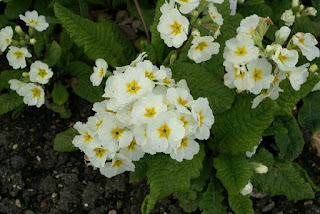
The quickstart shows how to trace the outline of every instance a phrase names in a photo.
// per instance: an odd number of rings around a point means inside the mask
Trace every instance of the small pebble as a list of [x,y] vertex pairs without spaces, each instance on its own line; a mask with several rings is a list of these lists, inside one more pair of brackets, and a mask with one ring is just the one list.
[[83,205],[86,207],[88,207],[88,204],[86,203]]
[[111,210],[107,213],[110,214],[117,214],[117,211],[113,209],[114,210]]
[[305,201],[304,204],[305,206],[310,205],[314,204],[313,203],[313,201],[311,200],[307,200],[309,201]]
[[53,193],[52,196],[52,198],[55,198],[57,195],[57,193]]
[[18,144],[14,144],[12,148],[15,150],[18,148]]
[[16,199],[15,201],[15,205],[20,208],[21,208],[21,203],[19,199]]
[[264,212],[268,212],[272,210],[275,206],[275,202],[273,200],[272,202],[263,208],[262,209],[261,211]]
[[36,156],[37,161],[40,162],[41,160],[42,159],[38,156]]
[[62,184],[58,184],[58,187],[62,188],[64,186]]

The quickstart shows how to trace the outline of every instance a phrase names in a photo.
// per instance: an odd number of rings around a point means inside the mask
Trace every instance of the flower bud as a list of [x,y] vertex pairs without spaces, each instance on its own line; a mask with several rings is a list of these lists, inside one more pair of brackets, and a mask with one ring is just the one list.
[[15,28],[15,30],[20,36],[24,36],[24,33],[22,29],[18,24]]
[[29,42],[32,46],[33,45],[36,43],[36,39],[32,38],[31,38]]
[[275,35],[276,39],[275,43],[282,45],[288,38],[291,32],[291,29],[289,27],[285,26],[281,27],[278,31],[276,31]]
[[314,64],[310,66],[309,69],[310,72],[316,72],[318,70],[318,66],[315,64]]
[[170,64],[171,64],[176,60],[177,56],[177,54],[175,53],[171,55],[170,60]]
[[200,35],[200,33],[198,29],[193,29],[192,32],[191,36],[192,35],[194,37],[199,37]]
[[299,5],[299,0],[292,0],[292,8],[298,7]]
[[249,181],[247,185],[242,189],[240,193],[245,196],[246,195],[250,194],[252,192],[253,186],[251,182]]
[[257,164],[254,170],[255,170],[256,173],[263,174],[268,172],[268,167],[262,164]]
[[295,15],[294,17],[293,12],[290,8],[290,10],[286,10],[283,14],[282,13],[281,20],[283,20],[287,26],[292,26],[295,21]]
[[271,57],[275,52],[277,48],[281,46],[281,45],[273,43],[274,44],[268,45],[267,46],[264,52],[266,57]]
[[243,4],[245,1],[246,0],[237,0],[237,3]]
[[299,7],[298,11],[300,12],[304,10],[305,7],[302,3]]
[[22,77],[26,77],[25,78],[29,77],[29,72],[23,72],[22,75]]

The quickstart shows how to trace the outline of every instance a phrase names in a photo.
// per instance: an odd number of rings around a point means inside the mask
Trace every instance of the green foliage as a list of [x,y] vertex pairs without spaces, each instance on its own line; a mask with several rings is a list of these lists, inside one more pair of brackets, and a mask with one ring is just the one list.
[[64,104],[60,105],[53,103],[50,105],[50,109],[54,111],[55,112],[59,113],[61,118],[65,119],[66,118],[70,118],[72,114],[70,109],[68,105],[69,104]]
[[303,105],[300,109],[299,111],[298,118],[299,124],[304,128],[311,132],[315,132],[319,130],[320,128],[320,91],[316,91],[316,92],[311,93],[303,99]]
[[22,104],[23,104],[23,97],[19,96],[16,92],[13,92],[9,93],[0,95],[0,115],[7,113],[13,110],[18,107]]
[[45,40],[43,32],[41,32],[35,31],[34,34],[34,38],[36,39],[36,43],[34,45],[34,51],[38,59],[39,57],[40,59],[43,49],[44,51],[45,45]]
[[251,96],[244,95],[240,95],[231,109],[221,114],[215,115],[215,122],[212,128],[212,132],[214,136],[214,144],[219,147],[221,153],[235,155],[239,154],[244,155],[246,151],[252,151],[252,148],[258,144],[262,135],[263,131],[268,128],[273,121],[274,116],[273,116],[277,106],[275,102],[269,99],[264,101],[255,109],[251,109],[252,102]]
[[54,9],[56,15],[58,19],[71,38],[78,46],[83,47],[85,53],[91,60],[95,60],[99,58],[103,58],[113,67],[121,66],[128,64],[135,56],[135,51],[133,47],[130,43],[125,37],[117,25],[107,20],[99,23],[95,23],[87,19],[81,17],[73,13],[68,9],[56,3]]
[[[270,17],[273,21],[274,23],[278,24],[280,20],[281,16],[285,10],[290,9],[291,7],[292,0],[280,0],[282,1],[276,0],[265,0],[266,4],[271,7],[273,11],[273,15]],[[280,27],[279,24],[278,26]]]
[[199,65],[188,63],[173,63],[170,67],[173,73],[173,76],[176,80],[185,79],[187,82],[191,92],[195,99],[199,97],[207,97],[213,112],[213,114],[217,114],[225,111],[231,108],[235,95],[233,91],[228,88],[217,78],[212,74],[207,72],[205,68],[199,66]]
[[283,81],[280,83],[280,87],[285,91],[281,93],[279,97],[276,101],[277,102],[279,106],[279,110],[277,113],[281,115],[288,114],[290,115],[292,110],[300,100],[310,93],[313,88],[320,80],[320,75],[315,75],[314,73],[310,73],[306,82],[301,87],[299,91],[295,91],[292,87],[290,83],[287,79]]
[[141,50],[142,52],[146,52],[148,56],[147,55],[147,59],[148,59],[154,64],[156,64],[157,60],[157,55],[155,50],[152,45],[143,40],[143,42],[142,40],[140,44],[141,46]]
[[258,149],[256,153],[250,160],[250,161],[254,162],[261,163],[269,167],[272,167],[274,163],[274,157],[268,150],[263,147],[262,147]]
[[45,63],[50,67],[52,67],[56,65],[60,59],[61,55],[61,48],[59,44],[55,41],[54,40],[47,51],[47,55],[43,61]]
[[295,23],[292,30],[292,34],[295,34],[299,32],[310,33],[316,36],[320,35],[319,34],[318,30],[319,31],[316,27],[311,21],[309,17],[300,17],[302,18],[298,18]]
[[202,144],[201,147],[200,152],[190,160],[185,160],[182,162],[178,162],[172,159],[169,155],[159,154],[151,156],[147,163],[148,166],[146,174],[148,179],[148,183],[150,186],[150,194],[145,198],[141,209],[143,214],[151,212],[157,201],[175,192],[182,191],[187,191],[190,187],[190,180],[199,177],[202,166],[202,162],[204,158],[205,154],[204,149]]
[[275,139],[276,143],[279,148],[281,153],[286,156],[292,158],[296,158],[299,156],[303,149],[304,144],[304,140],[302,136],[302,134],[296,120],[293,116],[289,115],[284,115],[286,116],[279,117],[275,119],[275,124],[280,124],[277,126],[283,126],[288,130],[288,134],[283,134],[275,135]]
[[23,74],[24,70],[5,70],[0,73],[0,88],[5,88],[9,89],[10,88],[10,84],[7,82],[12,79],[17,79],[19,80],[22,76],[22,72]]
[[[143,15],[146,22],[148,28],[151,26],[153,21],[152,20],[155,14],[155,10],[148,0],[139,0],[138,2]],[[140,16],[138,12],[134,3],[134,1],[130,0],[126,0],[127,4],[127,9],[129,13],[130,17],[134,17],[140,20],[141,20]],[[144,28],[142,26],[141,28],[144,32]]]
[[138,161],[134,162],[135,166],[135,170],[134,172],[130,172],[129,182],[131,183],[134,182],[138,182],[142,180],[146,177],[146,172],[147,164],[150,159],[152,156],[145,154],[143,158]]
[[261,17],[271,17],[273,14],[273,8],[267,5],[263,2],[259,4],[254,4],[248,5],[250,4],[243,4],[242,8],[241,5],[238,10],[237,8],[237,12],[241,13],[244,17],[250,16],[251,15],[256,14]]
[[62,82],[55,82],[54,85],[52,93],[52,97],[55,104],[60,105],[61,105],[67,102],[68,100],[69,95],[66,89],[61,83]]
[[206,191],[203,195],[203,197],[199,204],[200,209],[202,210],[202,214],[213,214],[211,213],[218,214],[225,214],[226,212],[227,207],[223,204],[224,198],[223,193],[223,189],[219,182],[216,179],[212,178]]
[[59,152],[69,152],[77,150],[78,148],[73,146],[72,142],[73,138],[78,134],[78,131],[77,130],[73,128],[69,128],[69,129],[56,135],[56,137],[54,141],[54,150],[58,151]]
[[6,4],[6,6],[4,14],[10,19],[15,19],[19,18],[19,15],[22,14],[24,15],[24,12],[27,11],[30,6],[32,2],[32,0],[12,0]]
[[219,157],[215,158],[214,159],[214,167],[215,167],[217,171],[216,176],[221,182],[228,192],[228,194],[238,194],[247,184],[250,179],[251,175],[252,175],[251,166],[249,162],[245,157],[244,155],[242,156],[238,156],[220,155]]
[[287,134],[288,132],[288,130],[284,127],[282,123],[275,123],[274,121],[273,125],[269,126],[263,133],[262,136],[270,136],[283,134]]
[[254,214],[253,205],[249,195],[244,196],[240,194],[236,194],[238,195],[229,195],[228,197],[228,201],[231,208],[236,214]]
[[98,102],[103,100],[102,96],[103,94],[103,87],[102,85],[98,86],[93,86],[91,81],[90,80],[90,76],[93,72],[91,67],[86,64],[82,62],[70,62],[66,68],[66,71],[71,74],[77,77],[78,79],[78,84],[74,86],[73,85],[73,90],[77,95],[86,100],[93,103]]
[[[320,1],[316,0],[312,0],[312,6],[318,11],[320,11]],[[319,22],[320,21],[320,17],[318,13],[317,15],[316,18]]]
[[8,18],[4,15],[2,14],[0,14],[0,29],[7,26],[9,22]]

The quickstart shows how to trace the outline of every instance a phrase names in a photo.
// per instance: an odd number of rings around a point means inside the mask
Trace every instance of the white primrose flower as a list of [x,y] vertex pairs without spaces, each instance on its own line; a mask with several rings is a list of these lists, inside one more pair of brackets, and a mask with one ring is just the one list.
[[218,11],[216,7],[211,3],[209,3],[208,8],[208,13],[212,20],[219,25],[223,25],[223,22],[224,20],[222,16]]
[[91,83],[92,81],[93,86],[99,86],[101,83],[106,73],[108,66],[107,62],[103,59],[98,59],[95,61],[95,65],[97,65],[93,68],[94,72],[91,74],[90,79]]
[[182,122],[185,129],[185,135],[191,135],[195,133],[198,128],[198,123],[195,118],[194,118],[192,114],[189,113],[187,114],[182,113],[178,111],[174,111],[178,119]]
[[153,155],[157,153],[156,152],[152,146],[150,141],[147,136],[147,127],[145,126],[140,126],[136,125],[133,130],[133,134],[137,144],[141,146],[143,151],[146,153]]
[[136,66],[138,62],[142,62],[147,56],[146,52],[143,52],[139,54],[137,58],[130,63],[130,65],[123,66],[119,67],[115,67],[117,68],[113,71],[114,74],[123,73],[127,68],[132,67],[136,67]]
[[148,124],[147,129],[147,135],[150,140],[150,143],[153,148],[156,152],[169,152],[172,150],[170,149],[175,149],[179,147],[182,139],[185,135],[185,129],[183,126],[183,122],[180,121],[172,111],[168,112],[164,112],[160,113],[157,119],[153,122]]
[[309,61],[313,61],[316,58],[320,56],[320,52],[318,47],[315,46],[319,43],[318,42],[312,34],[308,33],[298,33],[293,36],[293,43],[299,47],[302,53]]
[[118,119],[122,124],[126,124],[127,127],[133,125],[132,120],[131,111],[132,113],[133,105],[136,102],[131,102],[133,103],[130,103],[126,105],[116,113],[116,119]]
[[308,7],[301,13],[301,17],[306,16],[316,16],[317,14],[317,10],[313,7]]
[[74,126],[74,128],[78,131],[80,135],[76,135],[73,140],[72,143],[73,145],[86,153],[86,152],[91,150],[102,145],[97,135],[94,134],[91,129],[88,128],[87,125],[80,122],[77,122]]
[[193,100],[193,98],[192,96],[186,89],[177,87],[179,88],[169,88],[167,91],[167,93],[166,97],[170,104],[174,105],[177,109],[178,111],[186,114],[190,114],[191,112],[186,108],[189,107],[190,107]]
[[[229,0],[230,4],[230,7],[231,11],[230,15],[233,16],[236,14],[237,5],[238,1],[241,2],[238,0],[239,1],[235,0]],[[242,3],[246,0],[242,0],[241,3]]]
[[145,153],[140,145],[137,145],[136,141],[137,140],[133,139],[130,144],[130,145],[125,148],[122,148],[119,153],[125,156],[131,160],[136,161],[140,160],[144,155]]
[[8,60],[10,66],[11,66],[15,69],[24,68],[27,66],[26,63],[26,57],[29,58],[32,56],[25,47],[19,48],[14,46],[10,46],[9,49],[9,50],[6,56]]
[[268,167],[262,164],[258,164],[254,169],[256,173],[260,174],[264,174],[268,172]]
[[282,14],[281,19],[282,20],[284,21],[286,25],[290,27],[291,26],[292,26],[295,21],[295,15],[294,17],[293,12],[290,8],[289,10],[287,10]]
[[160,18],[160,21],[157,27],[157,29],[160,33],[160,37],[164,40],[165,44],[169,47],[173,47],[178,48],[183,44],[183,42],[187,40],[187,36],[189,27],[189,20],[178,12],[179,11],[173,10],[163,14]]
[[163,97],[160,95],[156,95],[152,93],[151,93],[146,96],[145,96],[140,99],[134,104],[131,112],[132,122],[134,124],[139,125],[146,124],[150,122],[154,119],[156,119],[161,112],[165,112],[167,111],[167,107],[164,103],[163,101]]
[[246,156],[250,158],[255,154],[258,147],[259,146],[255,146],[254,145],[253,150],[252,152],[248,151],[246,152]]
[[176,83],[176,87],[180,87],[186,89],[190,94],[190,90],[185,79],[181,79],[180,81]]
[[254,41],[251,37],[250,35],[245,34],[241,33],[236,36],[237,37],[226,41],[226,47],[225,47],[223,56],[225,60],[235,64],[239,64],[246,63],[252,60],[257,58],[259,54],[259,49],[255,46],[254,45]]
[[214,116],[208,102],[207,98],[203,98],[201,97],[194,101],[193,100],[191,111],[193,116],[196,120],[198,123],[198,128],[196,134],[195,132],[195,137],[201,140],[205,140],[209,138],[210,136],[210,129],[214,122]]
[[182,159],[190,160],[199,152],[200,148],[199,144],[194,140],[196,138],[193,136],[185,136],[181,141],[181,143],[179,147],[171,152],[170,155],[171,158],[177,160],[178,162],[182,162],[184,160]]
[[224,61],[224,65],[227,72],[224,76],[224,83],[227,87],[232,88],[237,88],[237,90],[242,91],[247,90],[251,90],[254,86],[254,79],[252,78],[251,77],[245,65],[235,65],[227,61]]
[[106,162],[107,159],[111,159],[115,156],[115,152],[111,152],[107,149],[103,147],[100,146],[95,148],[86,150],[85,154],[86,154],[91,164],[95,167],[96,167],[100,168],[105,166]]
[[5,27],[0,30],[0,49],[3,53],[5,50],[11,43],[13,35],[13,32],[12,27],[8,26]]
[[113,157],[112,162],[107,162],[103,168],[100,168],[100,173],[109,178],[122,173],[126,171],[134,171],[135,167],[135,166],[130,159],[121,154],[116,154],[114,158]]
[[249,16],[244,19],[241,20],[240,25],[237,29],[237,32],[240,33],[244,33],[250,35],[254,35],[254,34],[259,23],[259,15],[258,17],[255,13],[254,15]]
[[164,4],[160,7],[160,10],[162,14],[165,13],[166,13],[172,10],[177,10],[177,8],[175,6],[175,0],[169,0],[169,4],[167,1],[168,0],[166,0]]
[[107,108],[107,104],[109,101],[107,100],[105,100],[101,102],[97,102],[93,104],[93,106],[92,110],[99,114],[103,114],[103,115],[107,116],[111,113],[115,114],[117,113]]
[[247,185],[240,191],[241,194],[245,196],[246,195],[250,194],[252,192],[253,188],[253,186],[251,182],[249,181]]
[[210,3],[215,3],[220,4],[224,2],[224,0],[205,0]]
[[38,107],[38,108],[44,104],[44,91],[41,86],[36,85],[33,83],[23,83],[18,91],[19,91],[19,95],[24,97],[23,99],[24,103],[28,105],[29,106],[34,106]]
[[176,0],[174,1],[181,5],[180,6],[179,9],[181,13],[186,14],[190,13],[191,12],[197,7],[198,7],[198,6],[200,2],[200,0]]
[[97,113],[93,116],[90,116],[88,119],[88,121],[86,125],[92,132],[94,135],[98,133],[98,131],[100,128],[100,126],[104,120],[107,120],[105,119],[113,113],[108,112],[110,113],[106,114]]
[[16,79],[12,79],[7,82],[10,84],[10,89],[16,91],[18,95],[22,96],[20,93],[22,84],[23,84],[22,82]]
[[201,36],[194,38],[192,41],[192,45],[189,50],[188,53],[188,57],[198,63],[209,60],[213,54],[218,54],[220,46],[220,44],[216,42],[212,42],[214,41],[214,38],[212,36],[208,36],[200,37]]
[[310,64],[308,63],[301,66],[292,68],[292,69],[286,71],[288,79],[289,79],[292,86],[294,90],[298,91],[300,88],[302,84],[306,82],[307,78],[309,75],[308,68]]
[[289,68],[293,68],[297,64],[299,56],[298,52],[295,50],[289,50],[280,46],[276,49],[276,50],[273,56],[272,57],[273,61],[276,62],[280,70],[288,70]]
[[248,67],[249,74],[254,81],[254,86],[250,90],[250,92],[254,94],[258,94],[260,93],[262,89],[269,89],[270,87],[271,82],[274,80],[274,76],[271,74],[272,70],[272,65],[270,64],[266,58],[259,58],[261,59],[257,59],[250,61],[247,65],[247,69]]
[[277,30],[275,34],[276,42],[277,43],[282,45],[288,38],[291,32],[291,29],[289,28],[290,27],[285,26],[281,27],[278,31]]
[[166,76],[166,72],[164,70],[160,70],[148,60],[144,60],[143,62],[138,62],[136,66],[137,67],[142,69],[145,73],[145,77],[149,78],[150,80],[157,81],[163,80]]
[[30,69],[29,75],[30,77],[30,81],[35,82],[37,82],[41,84],[47,84],[52,76],[53,76],[53,73],[51,69],[47,64],[40,61],[35,61],[35,62],[31,64]]
[[175,81],[172,77],[172,73],[171,69],[162,65],[160,66],[160,70],[162,70],[166,72],[166,74],[165,78],[160,80],[157,84],[169,86],[167,87],[171,87],[174,86],[175,82]]
[[33,10],[34,11],[27,11],[24,16],[20,14],[19,16],[21,20],[25,22],[27,26],[34,27],[37,31],[41,32],[45,30],[49,27],[49,25],[46,21],[45,16],[41,15],[39,16],[37,11]]

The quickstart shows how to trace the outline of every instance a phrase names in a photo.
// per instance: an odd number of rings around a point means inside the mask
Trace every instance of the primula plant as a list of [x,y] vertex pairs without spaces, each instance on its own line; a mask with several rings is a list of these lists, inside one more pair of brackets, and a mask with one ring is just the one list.
[[[130,170],[130,182],[137,182],[146,179],[150,190],[141,207],[141,213],[150,213],[158,201],[176,192],[179,204],[187,212],[202,211],[202,213],[226,213],[229,208],[235,213],[244,214],[254,213],[251,197],[253,191],[266,193],[272,196],[285,196],[289,200],[313,199],[320,188],[314,183],[307,173],[295,160],[302,153],[305,142],[301,131],[315,133],[319,130],[320,77],[318,70],[320,53],[318,44],[320,20],[316,8],[320,9],[318,0],[312,1],[313,7],[303,5],[301,1],[249,0],[245,1],[201,0],[158,0],[154,5],[146,0],[122,1],[79,1],[74,8],[66,1],[59,0],[47,1],[50,9],[41,11],[26,11],[31,3],[24,10],[12,9],[18,0],[7,1],[5,12],[7,25],[0,30],[0,49],[6,53],[9,64],[14,70],[3,71],[0,75],[0,86],[14,91],[0,96],[1,114],[13,110],[15,115],[23,109],[22,103],[39,107],[44,104],[64,117],[68,116],[68,90],[93,103],[92,110],[96,113],[83,122],[76,122],[73,127],[57,135],[54,142],[54,149],[60,152],[69,152],[79,150],[84,153],[85,163],[108,178]],[[139,30],[147,35],[131,43],[112,21],[102,18],[93,20],[83,11],[88,2],[102,7],[108,4],[115,8],[125,6],[131,14],[144,24]],[[27,26],[11,28],[18,16]],[[36,1],[33,9],[41,8],[42,3]]]

